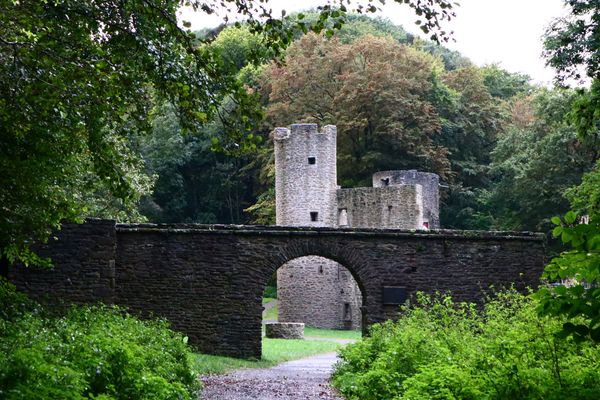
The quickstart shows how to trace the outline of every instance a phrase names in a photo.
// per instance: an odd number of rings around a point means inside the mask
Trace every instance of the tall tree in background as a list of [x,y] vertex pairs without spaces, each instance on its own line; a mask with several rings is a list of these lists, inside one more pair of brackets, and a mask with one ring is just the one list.
[[485,84],[485,79],[481,71],[473,66],[447,72],[442,77],[442,85],[438,85],[435,97],[435,103],[443,117],[442,132],[437,139],[438,143],[448,149],[452,172],[452,176],[442,210],[441,217],[445,227],[459,229],[485,229],[489,227],[489,221],[480,218],[477,211],[478,193],[490,185],[489,174],[490,153],[495,146],[498,133],[502,130],[506,119],[501,102],[497,99],[493,98]]
[[273,125],[287,125],[291,122],[316,122],[320,124],[335,124],[338,128],[338,167],[341,185],[352,186],[369,184],[371,173],[384,167],[388,169],[404,169],[412,167],[435,172],[443,176],[448,175],[449,167],[444,148],[434,145],[432,137],[440,130],[440,121],[433,106],[425,99],[431,84],[431,77],[436,66],[434,60],[426,54],[396,43],[390,38],[381,38],[367,35],[349,44],[344,44],[334,38],[329,40],[317,35],[307,35],[289,48],[285,66],[274,64],[267,70],[265,79],[268,84],[269,105],[267,111],[269,122]]
[[574,91],[543,90],[528,99],[531,103],[533,114],[528,123],[510,126],[500,137],[497,147],[493,151],[492,177],[496,179],[495,185],[490,194],[487,207],[494,214],[497,228],[516,230],[534,230],[548,232],[551,228],[550,218],[559,213],[565,213],[570,205],[563,195],[568,188],[579,183],[583,174],[591,169],[595,161],[594,149],[578,138],[575,128],[564,117],[571,108],[576,95]]
[[217,137],[225,128],[216,121],[211,123],[202,128],[202,135],[184,133],[172,106],[167,103],[156,107],[152,114],[153,128],[149,134],[140,139],[140,147],[149,173],[157,177],[152,195],[143,197],[139,211],[153,222],[164,222],[223,223],[238,224],[247,222],[241,211],[252,203],[254,175],[247,172],[248,156],[232,155],[213,151],[211,137]]

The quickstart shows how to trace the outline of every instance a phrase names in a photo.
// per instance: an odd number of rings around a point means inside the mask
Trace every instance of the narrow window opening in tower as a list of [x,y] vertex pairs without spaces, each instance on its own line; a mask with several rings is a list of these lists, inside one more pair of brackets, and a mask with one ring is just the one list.
[[346,302],[344,304],[344,320],[346,321],[351,320],[351,307],[350,303]]
[[383,186],[389,186],[390,180],[389,176],[388,178],[382,178],[381,181]]
[[308,164],[312,165],[316,164],[316,158],[314,157],[308,157]]
[[347,209],[345,208],[343,208],[338,210],[338,225],[341,227],[346,227],[348,226],[348,222]]
[[323,274],[323,265],[319,265],[318,272],[321,274]]
[[310,212],[310,217],[312,222],[314,222],[318,221],[318,212]]

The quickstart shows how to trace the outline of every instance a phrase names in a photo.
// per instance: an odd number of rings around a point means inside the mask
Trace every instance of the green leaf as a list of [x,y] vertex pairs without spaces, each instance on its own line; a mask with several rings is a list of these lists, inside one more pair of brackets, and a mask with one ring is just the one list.
[[563,232],[563,228],[562,226],[558,226],[554,228],[552,232],[553,237],[559,237]]
[[568,224],[572,224],[576,221],[577,217],[577,215],[575,212],[571,211],[570,211],[565,214],[565,220]]

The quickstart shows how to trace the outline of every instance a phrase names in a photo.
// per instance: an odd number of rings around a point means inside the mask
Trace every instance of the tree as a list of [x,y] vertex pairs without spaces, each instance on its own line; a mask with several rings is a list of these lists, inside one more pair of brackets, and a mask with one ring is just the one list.
[[598,39],[600,35],[600,0],[569,0],[564,3],[570,11],[567,17],[556,19],[546,32],[544,43],[545,50],[544,54],[547,59],[547,64],[557,70],[557,80],[559,84],[566,84],[570,79],[581,82],[585,76],[592,82],[590,90],[580,89],[581,98],[574,104],[570,117],[577,127],[580,135],[598,137],[600,129],[600,43]]
[[489,220],[478,215],[478,193],[490,186],[489,173],[490,154],[496,143],[497,136],[502,130],[506,120],[501,102],[491,96],[485,83],[484,75],[478,68],[471,66],[447,72],[441,76],[441,81],[436,84],[431,94],[432,101],[442,118],[442,133],[436,137],[436,142],[448,150],[452,173],[448,181],[449,187],[443,202],[441,219],[444,226],[457,229],[485,229],[489,227]]
[[570,188],[565,193],[565,195],[569,201],[573,210],[574,210],[580,215],[587,215],[596,218],[600,218],[600,159],[592,170],[583,175],[581,184]]
[[530,82],[532,80],[528,75],[519,73],[511,73],[499,67],[498,65],[493,64],[482,67],[481,72],[483,76],[484,82],[491,96],[505,100],[511,99],[518,95],[525,95],[531,93],[534,89]]
[[494,177],[495,184],[489,195],[488,207],[494,211],[495,227],[503,229],[520,230],[536,230],[549,231],[551,227],[550,218],[558,212],[565,213],[570,207],[564,196],[565,190],[574,185],[579,184],[582,175],[593,167],[595,161],[594,148],[587,145],[578,138],[575,129],[563,118],[570,108],[576,94],[571,90],[542,90],[529,100],[533,107],[533,117],[522,125],[509,126],[499,138],[498,143],[492,154],[493,162],[491,171]]
[[[573,208],[588,212],[588,223],[579,220],[577,213],[570,211],[562,218],[554,217],[551,221],[556,225],[553,234],[572,248],[554,259],[545,269],[544,277],[556,285],[542,288],[537,294],[540,304],[540,312],[544,314],[567,316],[570,321],[563,325],[563,335],[571,335],[577,340],[590,340],[596,343],[600,342],[600,304],[598,300],[600,292],[600,216],[597,212],[600,189],[598,185],[598,170],[597,164],[595,169],[585,175],[581,184],[567,191],[566,195],[571,201]],[[569,0],[564,3],[571,9],[568,17],[556,20],[546,33],[545,43],[547,62],[558,70],[557,80],[563,84],[567,78],[582,79],[584,69],[586,76],[592,80],[591,90],[579,90],[579,97],[574,101],[568,119],[575,124],[580,140],[593,147],[594,161],[598,160],[598,141],[600,137],[600,46],[598,39],[600,35],[600,1]]]
[[[231,102],[223,122],[229,130],[221,147],[233,152],[253,146],[252,124],[260,115],[255,99],[222,61],[214,47],[198,44],[191,32],[177,25],[176,14],[180,0],[148,0],[125,2],[72,0],[33,2],[2,0],[0,4],[0,184],[0,252],[12,262],[19,259],[26,264],[40,261],[28,248],[33,241],[44,241],[63,219],[78,219],[86,215],[90,180],[127,204],[134,203],[141,193],[134,177],[140,172],[139,164],[127,145],[127,137],[150,129],[146,116],[152,104],[151,98],[169,99],[175,106],[184,128],[196,128],[218,114],[225,99]],[[206,14],[228,5],[244,16],[251,30],[260,34],[266,47],[276,52],[290,43],[296,30],[321,30],[329,18],[344,17],[347,3],[340,1],[336,10],[330,5],[321,6],[319,19],[313,26],[298,20],[274,18],[263,1],[243,0],[185,1]],[[411,0],[407,4],[424,17],[419,25],[437,39],[444,40],[448,35],[440,29],[443,21],[452,17],[452,3],[445,0],[435,0],[426,4]],[[355,6],[362,11],[372,11],[376,6],[369,2]]]
[[285,66],[274,64],[267,70],[266,80],[269,103],[267,115],[271,125],[287,125],[292,122],[316,122],[322,124],[335,124],[338,128],[338,168],[342,186],[354,186],[369,183],[372,172],[383,169],[397,169],[416,168],[436,172],[444,177],[448,172],[448,164],[444,148],[434,145],[432,137],[438,133],[440,127],[439,118],[426,96],[431,84],[431,77],[436,66],[434,60],[426,54],[396,43],[390,38],[380,38],[367,35],[349,44],[344,44],[334,38],[329,40],[317,35],[308,35],[291,46],[288,52]]
[[547,64],[557,70],[557,81],[562,82],[570,78],[578,80],[582,79],[584,75],[592,79],[600,79],[600,59],[598,38],[600,34],[600,0],[564,0],[565,5],[569,11],[566,17],[556,19],[546,31],[544,39],[544,55],[547,60]]
[[141,140],[141,151],[146,162],[149,173],[158,176],[152,194],[143,199],[140,211],[153,222],[162,222],[227,223],[240,224],[248,221],[241,214],[243,209],[251,203],[251,191],[254,178],[252,171],[246,171],[250,155],[237,156],[211,151],[212,143],[209,137],[218,135],[214,132],[224,129],[216,120],[202,128],[201,134],[184,134],[172,106],[167,103],[154,109],[152,115],[153,130]]

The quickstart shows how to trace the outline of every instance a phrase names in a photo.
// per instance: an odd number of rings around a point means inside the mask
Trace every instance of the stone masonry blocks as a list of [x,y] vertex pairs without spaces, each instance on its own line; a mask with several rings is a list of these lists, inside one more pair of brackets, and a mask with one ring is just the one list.
[[304,323],[292,322],[283,323],[279,322],[272,322],[265,325],[265,336],[268,338],[293,339],[304,339],[304,329],[305,325]]
[[[518,290],[537,286],[544,264],[544,235],[523,233],[471,232],[449,231],[411,232],[396,230],[352,229],[232,226],[222,225],[115,225],[113,221],[100,221],[77,225],[65,225],[55,241],[44,248],[44,255],[52,257],[55,265],[52,271],[12,266],[8,278],[29,295],[50,300],[55,304],[60,300],[71,302],[112,302],[129,308],[130,312],[145,316],[160,316],[169,320],[173,328],[187,335],[190,343],[202,352],[248,358],[261,357],[262,294],[266,283],[279,266],[289,261],[310,255],[328,258],[346,266],[355,278],[363,294],[363,329],[397,314],[398,308],[383,304],[383,286],[402,286],[410,296],[417,291],[432,292],[438,290],[451,292],[458,301],[478,301],[492,284],[497,288],[514,284]],[[114,279],[108,267],[114,259]]]

